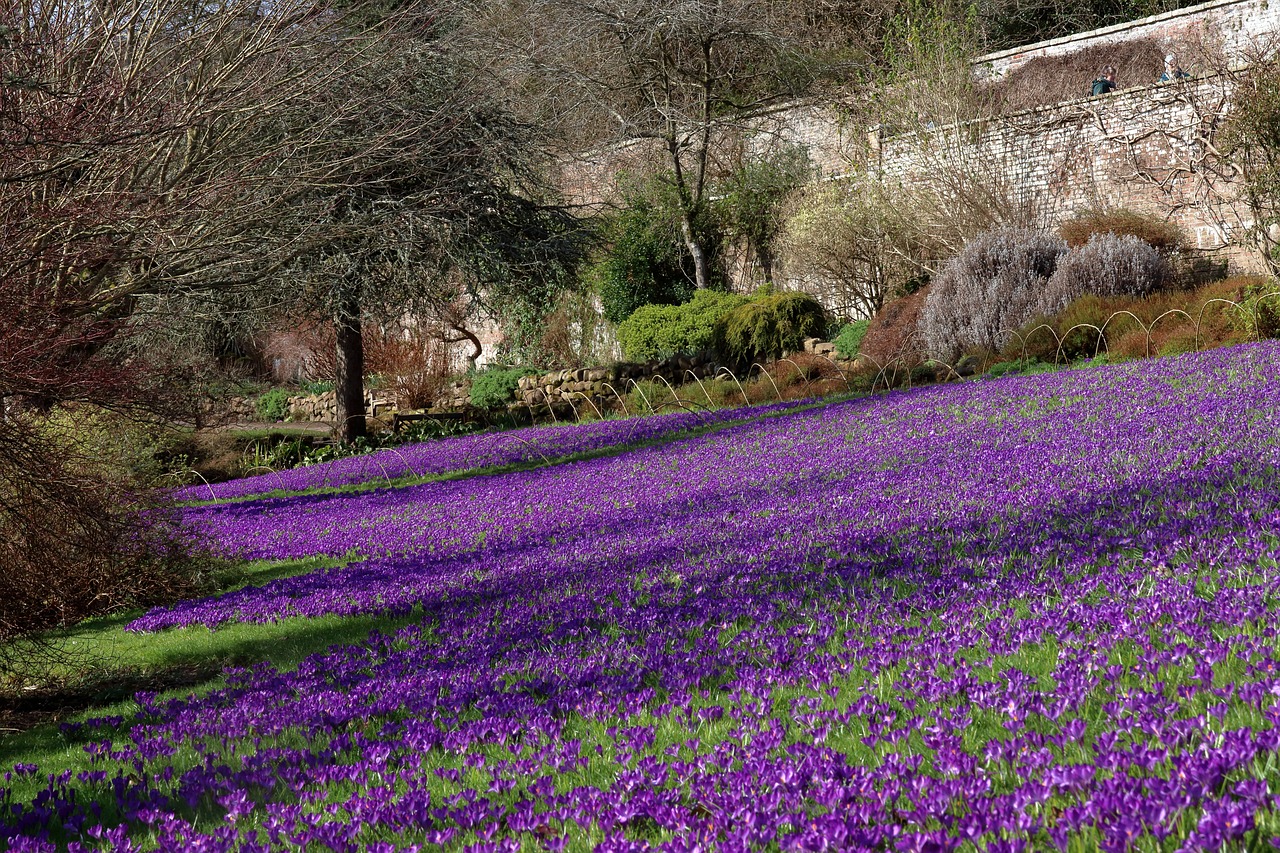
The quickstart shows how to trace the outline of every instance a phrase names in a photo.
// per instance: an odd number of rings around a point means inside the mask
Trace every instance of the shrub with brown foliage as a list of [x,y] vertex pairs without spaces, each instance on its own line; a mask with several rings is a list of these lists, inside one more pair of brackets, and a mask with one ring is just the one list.
[[888,303],[870,322],[859,352],[860,356],[865,356],[877,369],[888,368],[892,365],[899,369],[911,367],[922,362],[926,357],[926,350],[918,329],[922,310],[933,286],[929,285],[916,292]]
[[[1005,346],[1002,357],[1010,359],[1028,356],[1046,360],[1086,358],[1105,353],[1114,358],[1142,358],[1148,355],[1170,354],[1237,343],[1247,339],[1246,334],[1233,326],[1234,312],[1231,303],[1240,301],[1250,283],[1260,281],[1258,277],[1242,276],[1205,285],[1194,291],[1159,291],[1143,297],[1084,295],[1073,301],[1053,318],[1029,321]],[[1048,324],[1053,332],[1037,327],[1042,322]]]
[[449,345],[420,327],[399,330],[374,328],[366,330],[363,337],[366,371],[380,376],[382,393],[389,394],[400,408],[409,409],[425,408],[436,402],[449,378],[460,366]]
[[1185,245],[1185,236],[1179,226],[1160,217],[1125,209],[1088,211],[1065,222],[1059,227],[1059,234],[1071,248],[1083,247],[1098,234],[1111,234],[1121,236],[1130,235],[1143,241],[1161,252],[1172,253]]

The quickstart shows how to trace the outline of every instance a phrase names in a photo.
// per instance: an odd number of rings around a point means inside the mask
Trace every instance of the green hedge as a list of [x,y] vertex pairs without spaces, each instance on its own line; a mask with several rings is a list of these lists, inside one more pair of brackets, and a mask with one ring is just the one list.
[[618,326],[617,335],[626,359],[634,361],[658,361],[680,353],[693,354],[712,348],[715,343],[715,325],[723,316],[747,303],[748,299],[743,296],[704,289],[695,292],[691,300],[681,305],[647,305],[638,309]]
[[802,293],[786,292],[759,297],[721,317],[716,326],[716,347],[722,357],[739,364],[778,357],[788,351],[802,350],[804,338],[819,336],[826,327],[826,315],[821,305],[811,297]]

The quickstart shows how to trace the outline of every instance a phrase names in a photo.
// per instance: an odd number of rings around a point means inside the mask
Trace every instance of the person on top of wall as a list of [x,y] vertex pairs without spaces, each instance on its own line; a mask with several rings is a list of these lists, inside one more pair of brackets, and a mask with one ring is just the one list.
[[1091,94],[1095,96],[1109,93],[1113,91],[1117,88],[1116,79],[1116,72],[1114,66],[1107,66],[1102,69],[1098,78],[1093,81],[1091,90]]
[[1164,60],[1164,68],[1159,78],[1159,82],[1167,82],[1189,78],[1190,74],[1182,69],[1178,64],[1175,54],[1168,54]]

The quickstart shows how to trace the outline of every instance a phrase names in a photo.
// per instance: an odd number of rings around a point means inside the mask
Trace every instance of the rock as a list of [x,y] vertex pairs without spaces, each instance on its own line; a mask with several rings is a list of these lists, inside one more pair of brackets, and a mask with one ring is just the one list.
[[981,363],[979,359],[973,356],[966,356],[957,363],[955,370],[962,377],[969,377],[977,374],[981,367]]
[[811,353],[815,352],[818,344],[822,343],[821,339],[817,338],[806,338],[803,343],[803,351]]

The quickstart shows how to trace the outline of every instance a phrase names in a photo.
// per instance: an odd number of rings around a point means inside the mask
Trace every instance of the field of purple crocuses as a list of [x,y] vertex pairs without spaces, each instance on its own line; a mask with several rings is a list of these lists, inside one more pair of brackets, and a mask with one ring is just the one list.
[[407,627],[314,655],[289,672],[262,665],[233,671],[216,691],[167,701],[139,693],[134,717],[87,722],[74,731],[96,769],[53,777],[33,799],[0,795],[0,835],[13,849],[354,850],[932,850],[1270,850],[1280,824],[1280,343],[1273,342],[1116,366],[928,387],[742,420],[711,433],[530,469],[356,493],[298,495],[186,507],[186,519],[228,554],[257,559],[342,558],[342,565],[145,613],[129,627],[138,633],[328,616],[402,615]]
[[385,483],[404,478],[421,478],[562,459],[618,447],[643,444],[689,431],[737,420],[761,417],[767,413],[797,408],[798,402],[788,401],[762,406],[720,410],[690,410],[653,416],[601,421],[575,425],[560,424],[505,432],[487,432],[351,456],[323,464],[266,473],[217,484],[197,484],[174,491],[174,500],[194,502],[243,498],[277,492],[293,492],[335,488],[367,483]]

